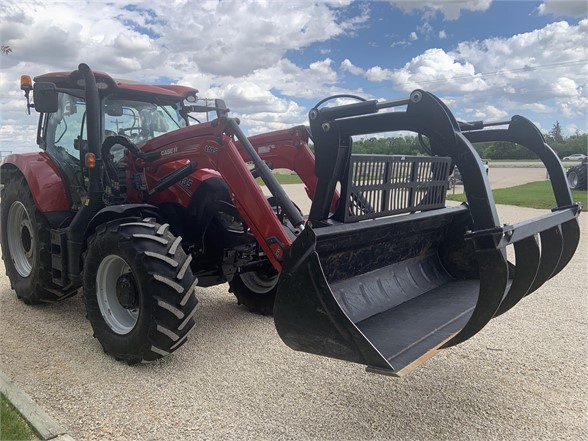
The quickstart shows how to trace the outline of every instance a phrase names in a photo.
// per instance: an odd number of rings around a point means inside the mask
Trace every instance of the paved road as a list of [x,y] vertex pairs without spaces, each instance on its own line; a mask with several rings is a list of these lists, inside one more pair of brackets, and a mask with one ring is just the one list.
[[[17,300],[5,277],[0,277],[0,369],[10,376],[77,440],[290,439],[489,440],[497,439],[570,440],[588,439],[588,386],[586,380],[588,372],[588,305],[584,294],[588,291],[588,222],[583,217],[580,250],[564,271],[513,310],[493,321],[478,335],[460,346],[445,351],[401,381],[366,373],[361,366],[294,352],[280,342],[271,318],[253,315],[238,307],[225,285],[201,290],[198,324],[188,343],[172,356],[152,364],[128,367],[103,354],[84,316],[83,304],[79,295],[58,305],[29,307]],[[546,212],[522,208],[498,207],[502,222],[515,222]]]
[[505,188],[523,184],[529,182],[545,180],[547,179],[547,174],[545,168],[496,168],[491,166],[488,172],[488,176],[491,188],[495,189],[498,188]]

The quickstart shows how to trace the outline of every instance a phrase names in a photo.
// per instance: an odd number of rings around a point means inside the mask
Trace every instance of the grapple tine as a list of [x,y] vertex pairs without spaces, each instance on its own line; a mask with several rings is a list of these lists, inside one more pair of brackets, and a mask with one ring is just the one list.
[[480,283],[479,294],[477,302],[473,312],[465,326],[450,340],[441,347],[446,348],[459,344],[470,338],[478,332],[493,318],[501,303],[508,285],[508,264],[506,259],[501,250],[486,250],[477,252],[480,277]]
[[556,269],[561,258],[564,246],[564,242],[562,236],[562,232],[561,225],[557,225],[540,233],[541,245],[541,258],[538,270],[534,281],[531,287],[525,295],[528,295],[536,290],[544,284],[552,275]]
[[561,229],[563,240],[563,250],[559,262],[551,276],[552,278],[561,271],[573,257],[579,243],[580,237],[580,230],[577,218],[561,224]]
[[514,244],[516,260],[515,273],[514,279],[495,316],[501,315],[513,307],[526,295],[533,283],[539,268],[541,253],[535,236],[531,236]]

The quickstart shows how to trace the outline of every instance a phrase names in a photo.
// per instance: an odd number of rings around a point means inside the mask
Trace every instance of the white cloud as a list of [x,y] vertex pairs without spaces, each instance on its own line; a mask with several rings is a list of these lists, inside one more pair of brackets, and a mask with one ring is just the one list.
[[[438,48],[432,48],[413,58],[400,69],[388,69],[378,66],[358,70],[356,75],[363,75],[369,80],[375,82],[390,80],[395,88],[409,92],[419,87],[444,96],[451,108],[460,109],[472,118],[497,119],[505,117],[507,113],[527,110],[540,114],[557,112],[566,118],[575,118],[586,121],[586,110],[588,106],[588,89],[585,82],[588,77],[585,43],[588,39],[588,19],[583,19],[575,26],[563,21],[549,24],[540,29],[506,38],[495,38],[478,41],[461,42],[454,50],[448,51]],[[451,95],[464,95],[458,99]],[[350,60],[346,60],[349,66],[353,66]]]
[[168,2],[139,0],[125,6],[120,3],[87,2],[83,8],[73,8],[69,2],[50,1],[41,3],[26,0],[22,2],[3,2],[0,8],[3,18],[1,29],[3,43],[11,46],[14,51],[11,58],[51,66],[58,61],[60,70],[82,59],[115,74],[147,69],[160,70],[164,76],[176,70],[194,69],[202,73],[237,76],[249,74],[256,69],[266,67],[280,60],[288,50],[299,50],[313,43],[320,42],[355,31],[369,18],[369,9],[363,8],[358,15],[342,18],[337,9],[346,2],[295,3],[259,1],[228,2],[217,0],[202,2],[176,2],[171,8]]
[[311,63],[308,68],[303,68],[298,66],[286,59],[282,59],[272,66],[264,69],[259,69],[249,75],[240,78],[239,81],[251,81],[268,90],[275,89],[284,95],[293,97],[314,98],[328,94],[328,93],[342,90],[336,86],[338,78],[337,74],[332,67],[332,60],[328,58],[324,60]]
[[563,0],[544,0],[542,4],[537,9],[540,15],[548,15],[550,14],[558,16],[571,16],[580,17],[588,14],[588,2],[584,0],[577,1]]
[[[410,61],[402,68],[392,72],[391,77],[396,86],[407,91],[417,88],[424,88],[437,93],[469,93],[463,100],[472,103],[484,103],[490,100],[499,101],[502,109],[524,108],[540,113],[555,109],[569,117],[585,116],[588,105],[588,98],[585,85],[588,74],[588,64],[586,60],[585,43],[588,39],[588,18],[574,26],[564,22],[552,23],[540,29],[506,38],[498,38],[460,43],[455,50],[447,52],[441,49],[430,49]],[[487,108],[478,112],[491,115]]]
[[578,132],[580,132],[579,128],[574,124],[573,123],[571,124],[567,124],[564,128],[564,133],[569,136],[572,135],[573,135]]
[[[403,92],[421,87],[444,96],[450,106],[491,115],[496,112],[526,109],[538,113],[554,113],[586,120],[588,66],[585,61],[588,36],[588,19],[574,26],[563,21],[511,37],[463,42],[452,50],[433,48],[409,60],[400,69],[392,69],[382,61],[373,66],[352,64],[353,52],[340,52],[333,41],[357,35],[357,30],[369,24],[369,4],[345,9],[351,0],[310,2],[234,1],[138,0],[128,4],[117,2],[85,2],[82,7],[76,3],[51,0],[45,2],[6,0],[0,3],[2,43],[12,46],[13,54],[1,57],[0,88],[0,141],[31,145],[35,137],[36,117],[24,117],[24,100],[18,86],[19,76],[24,73],[34,75],[59,70],[72,70],[82,61],[115,76],[146,82],[170,81],[197,87],[205,97],[224,97],[231,108],[243,117],[243,123],[258,132],[305,121],[307,112],[296,103],[303,99],[319,99],[330,94],[351,93],[366,95],[362,89],[350,91],[341,80],[357,85],[363,77],[374,83],[390,82]],[[421,40],[447,37],[447,32],[434,30],[427,20],[438,14],[448,20],[455,20],[465,11],[484,11],[490,6],[491,0],[465,1],[393,1],[403,12],[420,11],[424,20],[412,34]],[[545,1],[538,12],[546,14],[573,14],[572,6]],[[291,53],[313,46],[314,60],[296,64],[288,59]],[[405,39],[381,46],[411,46],[411,40],[405,34]]]
[[446,20],[455,20],[460,17],[462,11],[483,11],[487,10],[492,2],[492,0],[430,0],[426,1],[418,0],[391,0],[393,4],[405,12],[420,11],[424,12],[424,19],[428,19],[440,12]]
[[428,21],[424,21],[421,25],[417,26],[417,30],[422,34],[426,35],[430,34],[434,32],[434,30],[430,23]]
[[414,41],[418,40],[418,36],[416,32],[414,32],[414,31],[410,33],[408,37],[409,40]]
[[[277,118],[289,123],[293,120],[300,122],[300,113],[293,100],[279,97],[275,90],[286,96],[315,97],[343,89],[336,86],[337,75],[329,58],[320,60],[301,68],[283,57],[288,52],[302,49],[312,44],[352,34],[369,20],[369,6],[360,7],[357,14],[341,14],[341,9],[349,5],[349,0],[312,2],[230,1],[211,0],[199,2],[150,0],[138,0],[128,4],[117,2],[85,2],[82,7],[76,4],[51,0],[44,2],[8,0],[0,4],[2,43],[10,46],[14,52],[1,58],[3,70],[0,80],[1,131],[0,142],[14,141],[14,133],[24,133],[14,128],[15,121],[34,128],[36,122],[33,116],[23,120],[24,101],[18,87],[18,77],[24,73],[33,75],[54,71],[73,70],[81,60],[97,70],[107,72],[114,76],[147,82],[155,82],[162,78],[195,87],[205,95],[214,91],[226,97],[229,105],[235,109],[240,105],[245,106],[239,111],[254,115],[272,108]],[[33,136],[29,136],[27,144],[32,144]]]
[[519,107],[523,109],[529,110],[536,113],[553,113],[554,109],[553,108],[542,103],[531,103],[527,104],[524,104]]
[[350,60],[346,58],[341,64],[340,66],[343,71],[346,71],[354,75],[364,75],[365,71],[362,69],[354,65],[353,64]]
[[422,54],[414,58],[402,68],[390,73],[390,77],[398,88],[406,91],[410,91],[417,88],[424,88],[439,91],[452,91],[469,92],[486,90],[488,85],[481,75],[477,74],[473,65],[467,61],[458,61],[456,54],[448,53],[441,49],[429,49]]
[[507,116],[509,113],[494,106],[495,105],[486,104],[488,105],[483,105],[475,109],[467,109],[468,113],[472,115],[476,118],[487,120],[498,120]]
[[374,66],[366,71],[365,76],[370,81],[378,82],[386,80],[391,79],[393,74],[391,70],[387,69],[384,69],[379,66]]
[[578,90],[578,84],[573,80],[569,78],[564,77],[560,77],[552,86],[552,90],[556,96],[561,97],[573,97],[577,96]]
[[[196,63],[200,71],[217,75],[244,75],[277,62],[289,50],[301,49],[313,43],[327,40],[355,30],[367,20],[368,14],[364,9],[360,15],[344,20],[340,19],[335,9],[325,2],[316,3],[258,2],[215,1],[207,4],[207,11],[202,11],[199,2],[188,2],[175,8],[174,15],[178,25],[173,27],[166,23],[161,41],[169,46],[174,46],[176,50],[190,54],[191,61]],[[157,14],[169,20],[169,8],[160,2]]]
[[[285,58],[271,67],[259,69],[248,75],[240,77],[215,77],[213,82],[221,85],[213,85],[210,81],[207,87],[200,86],[200,96],[221,98],[225,99],[233,114],[241,118],[248,129],[249,134],[261,133],[265,131],[281,129],[307,122],[307,109],[297,104],[295,98],[317,99],[329,95],[343,93],[361,93],[361,91],[350,91],[337,86],[338,77],[332,66],[332,60],[328,58],[310,64],[307,68],[300,67]],[[206,78],[183,77],[178,83],[184,84],[203,84]],[[341,63],[341,69],[362,70],[348,61]]]

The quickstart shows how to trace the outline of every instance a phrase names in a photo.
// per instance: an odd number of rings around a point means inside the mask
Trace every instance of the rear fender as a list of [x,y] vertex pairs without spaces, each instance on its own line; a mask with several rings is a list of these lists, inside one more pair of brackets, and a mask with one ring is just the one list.
[[7,156],[4,160],[1,167],[2,183],[4,183],[5,177],[12,172],[20,172],[24,177],[30,190],[36,206],[40,212],[71,211],[71,200],[57,166],[46,152],[32,152],[34,153],[12,154]]

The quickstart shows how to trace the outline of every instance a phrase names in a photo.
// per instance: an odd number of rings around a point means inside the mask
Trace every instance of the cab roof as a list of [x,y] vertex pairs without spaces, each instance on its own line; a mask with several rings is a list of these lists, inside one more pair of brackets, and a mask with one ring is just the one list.
[[[194,96],[198,91],[197,89],[185,86],[175,85],[150,85],[122,79],[115,79],[103,72],[94,72],[99,92],[103,93],[107,91],[110,93],[128,93],[134,95],[147,95],[154,96],[172,101],[180,101],[185,99],[189,96]],[[34,78],[35,82],[50,82],[55,83],[58,88],[83,89],[83,80],[79,71],[67,72],[54,72],[41,75]]]

